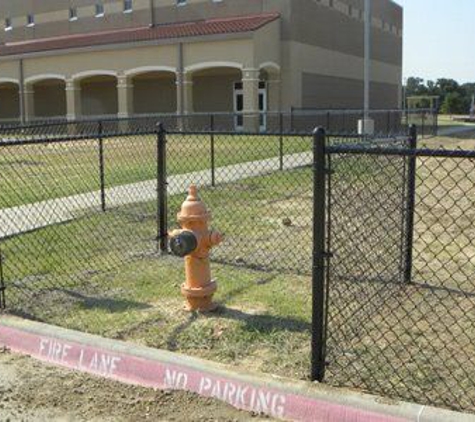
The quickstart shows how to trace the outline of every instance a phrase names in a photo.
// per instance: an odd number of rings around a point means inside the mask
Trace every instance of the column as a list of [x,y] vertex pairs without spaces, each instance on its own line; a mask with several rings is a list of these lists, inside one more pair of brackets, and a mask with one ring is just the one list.
[[177,96],[177,114],[188,114],[193,113],[193,81],[191,73],[183,73],[179,72],[176,74]]
[[133,85],[128,77],[124,75],[119,75],[118,78],[117,88],[118,92],[118,118],[126,118],[130,117],[134,114],[133,105]]
[[24,110],[23,109],[24,114],[23,119],[24,122],[29,122],[34,119],[35,115],[34,102],[34,91],[33,87],[28,85],[29,86],[25,86],[23,91],[21,94],[23,98]]
[[268,77],[267,84],[267,92],[268,98],[267,102],[268,102],[267,106],[268,111],[273,112],[281,112],[281,81],[279,75],[273,75]]
[[259,85],[259,69],[244,69],[243,72],[243,101],[244,105],[243,109],[244,117],[244,130],[247,132],[259,132],[259,97],[258,93]]
[[66,81],[66,92],[67,114],[67,121],[73,121],[80,117],[82,113],[81,100],[81,94],[80,83],[71,79]]
[[193,123],[189,121],[193,117],[186,117],[186,115],[193,113],[193,81],[191,73],[187,73],[177,72],[176,76],[177,94],[177,113],[178,117],[177,126],[179,130],[184,130],[187,126],[187,122],[189,127]]

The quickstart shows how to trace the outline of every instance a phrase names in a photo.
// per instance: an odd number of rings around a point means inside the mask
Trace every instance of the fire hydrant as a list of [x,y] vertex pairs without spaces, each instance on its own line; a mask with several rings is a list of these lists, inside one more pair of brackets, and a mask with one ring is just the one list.
[[186,280],[180,289],[186,300],[186,309],[190,311],[197,311],[206,312],[215,310],[218,306],[212,302],[213,295],[217,289],[217,284],[211,278],[209,255],[211,248],[222,242],[223,237],[220,232],[209,229],[208,225],[212,215],[198,196],[197,187],[193,185],[189,188],[188,196],[182,205],[177,217],[182,230],[175,230],[170,233],[170,246],[173,253],[178,256],[185,258],[185,268]]

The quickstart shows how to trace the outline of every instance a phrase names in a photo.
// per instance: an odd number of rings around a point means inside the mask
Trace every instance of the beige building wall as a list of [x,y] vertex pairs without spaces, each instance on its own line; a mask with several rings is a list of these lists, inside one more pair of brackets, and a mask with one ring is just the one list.
[[11,83],[0,83],[0,121],[3,120],[15,119],[19,118],[20,114],[19,94],[18,85]]
[[135,114],[158,113],[175,113],[177,109],[176,79],[174,74],[161,74],[151,73],[143,76],[139,76],[133,79],[132,83],[133,87],[133,108]]
[[[0,43],[62,35],[146,26],[153,20],[158,24],[189,21],[210,18],[272,12],[280,12],[281,18],[252,33],[244,33],[154,41],[124,45],[113,45],[22,55],[25,82],[56,77],[69,86],[69,105],[74,104],[74,95],[80,95],[84,114],[106,114],[118,110],[124,116],[130,114],[129,103],[134,113],[175,112],[184,101],[191,106],[185,110],[206,111],[233,111],[233,83],[245,77],[247,92],[256,92],[255,74],[260,71],[268,81],[269,109],[287,111],[292,107],[341,108],[361,108],[363,100],[363,26],[362,15],[364,0],[333,0],[331,8],[328,0],[239,0],[216,2],[209,0],[188,0],[187,6],[179,7],[171,0],[156,1],[154,17],[151,12],[149,0],[134,0],[134,13],[123,13],[123,0],[106,0],[104,17],[95,18],[95,0],[50,0],[43,2],[28,0],[7,0],[0,3],[0,15],[12,17],[13,31],[0,31]],[[374,1],[373,40],[372,108],[398,108],[401,93],[402,67],[402,9],[389,0]],[[0,80],[20,81],[20,56],[0,57]],[[93,75],[106,75],[112,79],[103,88],[97,84],[82,91],[70,88]],[[139,75],[155,71],[165,71],[174,76],[178,89],[173,79],[144,81]],[[54,112],[43,98],[47,94],[35,95],[35,107],[49,114]],[[232,69],[236,76],[231,77],[225,72],[215,72],[215,77],[206,76],[205,69]],[[26,28],[26,16],[29,12],[35,15],[35,27]],[[69,22],[69,7],[77,8],[78,21]],[[248,107],[255,108],[254,98],[246,103]],[[183,55],[180,63],[180,43]]]
[[41,83],[33,85],[34,97],[34,107],[35,117],[58,117],[66,115],[66,94],[64,81],[49,81],[46,83]]
[[80,86],[81,98],[81,107],[83,115],[118,115],[118,107],[117,82],[116,78],[110,76],[108,77],[99,77],[86,80],[82,82]]
[[199,74],[193,78],[193,101],[194,111],[207,112],[234,112],[233,98],[234,94],[234,83],[240,81],[242,77],[241,72],[236,70],[222,68],[208,74]]

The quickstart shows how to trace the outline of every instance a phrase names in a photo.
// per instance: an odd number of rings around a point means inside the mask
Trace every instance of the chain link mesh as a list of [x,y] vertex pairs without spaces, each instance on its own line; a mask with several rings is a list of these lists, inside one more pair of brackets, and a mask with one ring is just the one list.
[[[329,247],[333,254],[328,282],[327,381],[333,385],[357,387],[380,395],[460,410],[475,411],[475,328],[473,282],[475,271],[475,238],[473,230],[475,197],[475,156],[474,152],[422,150],[411,153],[407,149],[373,152],[342,147],[330,149],[327,158],[331,164],[329,207],[330,238]],[[408,162],[416,159],[416,183],[412,253],[412,262],[407,262],[407,213],[412,212],[408,207]],[[413,273],[409,281],[405,276],[408,264]]]

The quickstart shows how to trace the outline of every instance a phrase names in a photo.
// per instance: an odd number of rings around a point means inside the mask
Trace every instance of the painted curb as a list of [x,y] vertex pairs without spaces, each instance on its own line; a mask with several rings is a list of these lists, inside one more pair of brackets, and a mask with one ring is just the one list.
[[0,316],[0,345],[16,352],[29,355],[42,361],[126,383],[157,389],[172,389],[190,391],[206,397],[214,397],[240,409],[266,414],[279,419],[301,421],[344,422],[400,422],[404,421],[427,422],[475,422],[475,415],[469,415],[407,403],[391,401],[350,391],[302,382],[297,382],[277,377],[251,375],[233,371],[222,365],[170,352],[140,346],[8,316]]

